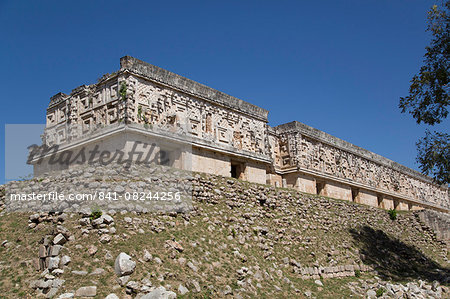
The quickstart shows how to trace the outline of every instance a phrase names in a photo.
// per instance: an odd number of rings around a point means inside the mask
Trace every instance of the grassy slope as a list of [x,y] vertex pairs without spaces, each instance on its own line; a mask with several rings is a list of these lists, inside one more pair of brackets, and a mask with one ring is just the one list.
[[[117,284],[113,268],[114,258],[122,251],[132,256],[137,263],[136,271],[131,275],[131,280],[150,279],[154,286],[171,285],[175,291],[181,282],[185,287],[191,280],[197,280],[203,289],[200,294],[188,293],[185,297],[217,297],[226,285],[239,290],[237,270],[244,266],[255,272],[259,269],[268,276],[260,281],[261,287],[256,287],[257,282],[252,276],[252,286],[240,293],[245,297],[266,298],[301,297],[307,289],[320,298],[347,298],[353,296],[347,285],[351,281],[361,282],[357,277],[324,279],[324,287],[319,287],[311,280],[302,280],[290,265],[285,265],[281,260],[286,257],[294,259],[303,266],[363,263],[375,265],[379,276],[399,282],[404,282],[413,279],[435,280],[436,268],[448,272],[442,253],[442,244],[433,239],[432,234],[422,229],[412,213],[401,213],[396,221],[390,220],[386,211],[331,199],[302,194],[289,190],[269,188],[223,178],[209,178],[198,183],[215,195],[201,196],[195,200],[195,210],[188,217],[184,216],[118,214],[114,216],[117,231],[110,244],[101,244],[94,230],[88,235],[82,235],[78,225],[79,215],[71,215],[63,225],[75,235],[75,240],[67,243],[62,253],[70,256],[73,260],[61,278],[67,280],[60,291],[73,291],[79,287],[97,284],[99,299],[114,291],[113,286]],[[27,280],[39,278],[39,272],[32,270],[31,259],[37,257],[39,239],[51,232],[53,224],[41,225],[32,230],[27,228],[28,214],[7,214],[0,216],[0,241],[9,240],[9,248],[0,247],[0,297],[11,298],[26,296],[34,297],[27,285]],[[73,270],[84,270],[90,272],[96,268],[102,268],[107,271],[101,276],[77,276],[69,273]],[[180,253],[165,246],[165,240],[174,239],[183,245],[184,251]],[[142,258],[144,249],[161,259],[163,263],[138,261]],[[278,200],[261,204],[254,196],[263,192]],[[198,265],[197,273],[177,261],[181,257]],[[151,222],[127,225],[123,219],[128,216]],[[93,256],[87,255],[87,247],[91,244],[98,246],[98,252]],[[370,280],[373,274],[363,274],[361,279]],[[235,255],[236,249],[245,257],[245,261]],[[114,292],[123,296],[125,288],[120,288]],[[258,232],[258,226],[267,228],[267,233]],[[113,259],[105,259],[106,252],[111,252]],[[160,233],[154,232],[153,227],[164,228]],[[302,292],[296,294],[292,286]],[[221,190],[220,194],[215,194],[214,189]],[[277,285],[282,291],[274,290]]]

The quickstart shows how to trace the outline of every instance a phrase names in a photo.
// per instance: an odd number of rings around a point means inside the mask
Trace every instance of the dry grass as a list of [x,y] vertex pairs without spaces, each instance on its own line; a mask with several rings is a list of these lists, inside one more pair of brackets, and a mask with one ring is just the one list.
[[[290,212],[266,209],[268,217],[259,217],[246,225],[230,220],[231,216],[240,219],[246,213],[252,213],[256,207],[252,205],[231,209],[221,200],[218,204],[195,203],[198,212],[187,221],[180,214],[175,217],[151,214],[142,215],[128,214],[114,216],[117,232],[109,244],[101,244],[95,231],[83,236],[78,225],[79,215],[71,215],[63,225],[74,234],[75,240],[65,244],[62,254],[71,256],[72,261],[61,277],[65,282],[59,293],[72,292],[82,286],[97,285],[99,299],[113,292],[122,297],[125,293],[125,288],[112,289],[117,283],[113,267],[115,257],[122,251],[130,255],[138,263],[130,280],[140,281],[144,278],[150,279],[154,286],[164,285],[176,291],[180,283],[186,286],[193,280],[197,280],[202,288],[199,294],[189,293],[182,298],[216,298],[228,284],[233,289],[239,289],[237,270],[244,266],[249,268],[257,266],[274,278],[260,281],[261,287],[243,293],[244,297],[265,298],[301,298],[307,289],[319,298],[345,298],[356,297],[348,288],[348,283],[371,279],[372,275],[363,273],[362,278],[353,277],[323,280],[324,287],[320,287],[311,280],[303,280],[293,272],[291,266],[284,266],[281,261],[284,257],[293,258],[307,267],[315,264],[326,265],[331,258],[339,261],[339,265],[350,264],[359,257],[361,246],[355,242],[349,230],[353,225],[346,220],[341,221],[342,209],[338,206],[327,209],[326,213],[314,206],[304,210],[303,214],[298,213],[299,203],[291,203]],[[27,229],[28,214],[16,214],[0,215],[0,241],[9,240],[9,248],[0,247],[0,298],[35,297],[26,283],[32,279],[39,279],[39,273],[32,268],[31,260],[37,256],[40,239],[52,231],[53,224],[47,224],[35,229]],[[400,220],[393,224],[386,213],[367,208],[367,213],[376,213],[379,221],[369,224],[375,229],[381,230],[393,238],[398,238],[409,244],[420,239],[427,241],[429,245],[418,249],[426,256],[440,264],[445,265],[439,244],[417,230],[407,230],[401,219],[407,220],[411,215],[407,213],[398,215]],[[166,229],[159,233],[153,232],[150,224],[138,224],[128,227],[124,220],[126,216],[139,218],[148,222],[157,221]],[[96,268],[103,268],[106,272],[100,276],[79,276],[69,273],[74,270],[92,271]],[[266,226],[274,239],[264,238],[263,242],[253,230],[255,226]],[[176,239],[185,249],[181,253],[166,247],[165,242],[170,239]],[[145,249],[162,260],[162,264],[141,261]],[[199,271],[195,272],[186,266],[181,266],[177,260],[181,257],[197,265]],[[273,260],[264,258],[265,251],[259,247],[262,242],[271,246]],[[353,223],[367,223],[367,215],[354,215]],[[301,293],[295,293],[290,284],[277,275],[279,269]],[[98,252],[93,256],[88,256],[87,247],[92,244],[98,247]],[[236,249],[248,259],[243,262],[233,254]],[[340,255],[329,257],[330,247],[338,250]],[[331,221],[335,221],[326,230],[322,224]],[[307,195],[293,192],[299,199]],[[224,186],[224,181],[218,181],[216,187]],[[247,237],[243,245],[239,241],[241,237]],[[108,251],[114,259],[105,259]],[[278,286],[281,290],[277,292],[273,286]],[[253,281],[253,287],[259,282]]]

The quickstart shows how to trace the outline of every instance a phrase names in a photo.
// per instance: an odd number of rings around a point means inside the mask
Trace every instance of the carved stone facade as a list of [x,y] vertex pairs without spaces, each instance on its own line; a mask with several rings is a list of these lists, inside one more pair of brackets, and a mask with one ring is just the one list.
[[[275,167],[280,172],[284,173],[287,179],[286,184],[295,186],[305,192],[326,194],[333,193],[335,197],[387,208],[410,209],[418,208],[417,203],[421,202],[436,206],[449,207],[448,188],[435,185],[430,178],[395,162],[318,130],[298,122],[292,122],[277,127],[279,152],[274,152]],[[322,185],[318,187],[317,182]],[[410,206],[405,206],[405,202]]]
[[[70,95],[59,93],[52,97],[47,112],[47,124],[42,144],[70,147],[85,142],[92,144],[101,143],[105,135],[128,134],[125,128],[139,128],[141,136],[147,136],[148,132],[168,132],[185,135],[192,149],[191,170],[235,177],[253,182],[296,188],[301,191],[343,199],[385,208],[414,209],[428,207],[448,212],[450,207],[448,187],[435,185],[430,178],[406,167],[320,131],[298,122],[289,123],[273,128],[267,125],[268,111],[183,77],[125,55],[121,60],[121,69],[116,73],[105,75],[96,84],[80,86],[72,91]],[[58,169],[42,163],[38,164],[34,161],[36,174]],[[114,142],[103,142],[114,148]],[[143,140],[148,137],[138,137]]]

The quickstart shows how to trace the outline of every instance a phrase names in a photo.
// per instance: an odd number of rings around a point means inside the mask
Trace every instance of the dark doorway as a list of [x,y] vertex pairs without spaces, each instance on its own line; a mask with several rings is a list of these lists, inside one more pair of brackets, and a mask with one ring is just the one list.
[[379,208],[383,208],[384,207],[383,204],[383,196],[381,195],[377,195],[378,206]]
[[245,164],[243,163],[235,162],[231,162],[231,171],[230,169],[231,177],[233,178],[240,179],[244,179],[245,168]]
[[159,155],[159,164],[161,165],[168,166],[172,166],[172,161],[170,156],[171,156],[169,151],[165,150],[160,150]]
[[316,193],[317,195],[321,195],[323,190],[325,186],[325,183],[324,182],[316,181]]
[[394,200],[394,210],[397,210],[399,205],[399,201],[398,200]]
[[359,189],[357,188],[352,188],[352,201],[354,202],[358,202]]
[[233,178],[237,178],[237,165],[233,165],[232,163],[231,168],[231,177]]

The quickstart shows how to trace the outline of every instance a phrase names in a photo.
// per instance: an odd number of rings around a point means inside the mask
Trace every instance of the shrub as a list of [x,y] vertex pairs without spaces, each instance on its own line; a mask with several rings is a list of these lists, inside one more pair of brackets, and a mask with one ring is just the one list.
[[94,209],[93,211],[92,209],[90,216],[89,216],[91,220],[94,220],[100,218],[102,215],[102,211],[99,209]]
[[121,98],[121,100],[125,101],[126,100],[127,92],[127,85],[125,81],[122,81],[120,85],[119,94]]
[[355,277],[359,278],[360,276],[361,278],[361,274],[360,270],[355,270]]
[[391,220],[396,220],[397,216],[397,211],[394,209],[390,209],[388,212],[389,216]]
[[377,289],[376,293],[376,297],[380,297],[384,294],[385,290],[384,288],[380,287],[381,288]]

